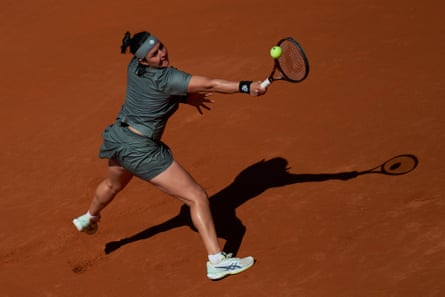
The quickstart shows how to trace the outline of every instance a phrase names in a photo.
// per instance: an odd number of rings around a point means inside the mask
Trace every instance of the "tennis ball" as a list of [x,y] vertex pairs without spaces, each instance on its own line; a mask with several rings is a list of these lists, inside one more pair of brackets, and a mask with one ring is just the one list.
[[279,46],[273,46],[270,51],[270,54],[272,58],[277,59],[282,55],[282,48]]

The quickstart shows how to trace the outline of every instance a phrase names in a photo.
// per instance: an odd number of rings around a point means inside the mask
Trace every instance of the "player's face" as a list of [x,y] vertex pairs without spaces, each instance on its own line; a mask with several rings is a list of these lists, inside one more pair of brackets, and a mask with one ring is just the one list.
[[169,64],[168,53],[167,49],[162,42],[157,42],[154,46],[147,54],[145,58],[147,62],[148,66],[156,68],[163,68],[168,66]]

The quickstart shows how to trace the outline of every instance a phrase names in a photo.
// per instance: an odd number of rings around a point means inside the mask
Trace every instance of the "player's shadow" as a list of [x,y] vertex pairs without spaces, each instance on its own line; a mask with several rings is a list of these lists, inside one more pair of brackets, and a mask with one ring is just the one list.
[[[305,174],[294,174],[289,172],[288,163],[284,158],[278,157],[270,160],[263,160],[252,165],[245,169],[235,178],[233,182],[223,189],[209,198],[210,203],[214,219],[218,237],[226,240],[224,251],[230,252],[236,255],[240,247],[246,228],[236,214],[236,209],[249,200],[256,197],[268,189],[292,184],[310,182],[318,182],[330,180],[348,180],[369,172],[365,171],[360,172],[356,171],[335,173]],[[180,227],[187,226],[196,231],[192,223],[188,207],[184,204],[177,215],[170,219],[158,225],[150,227],[138,233],[126,238],[116,241],[108,242],[105,247],[105,253],[108,254],[118,249],[123,246],[136,241],[143,240],[172,229]]]

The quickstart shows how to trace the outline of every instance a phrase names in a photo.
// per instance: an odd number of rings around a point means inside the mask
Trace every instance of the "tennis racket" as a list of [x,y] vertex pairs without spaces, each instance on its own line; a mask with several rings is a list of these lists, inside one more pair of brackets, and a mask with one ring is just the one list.
[[418,164],[418,160],[416,156],[408,154],[403,154],[405,155],[400,155],[392,158],[388,160],[382,164],[372,169],[361,172],[359,174],[374,173],[379,173],[389,175],[400,175],[405,174],[410,172],[416,168]]
[[303,49],[297,41],[291,37],[287,37],[280,40],[277,44],[282,50],[282,55],[278,58],[274,59],[274,66],[272,71],[268,78],[261,83],[262,88],[267,88],[273,81],[282,80],[294,83],[301,82],[308,76],[309,72],[309,65],[308,60],[305,53]]

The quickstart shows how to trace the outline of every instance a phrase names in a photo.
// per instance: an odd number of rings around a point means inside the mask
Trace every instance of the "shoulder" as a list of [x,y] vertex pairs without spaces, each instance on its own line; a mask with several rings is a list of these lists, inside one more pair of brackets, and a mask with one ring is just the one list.
[[172,95],[184,95],[187,93],[187,89],[191,76],[189,73],[180,70],[174,67],[170,67],[159,69],[159,81],[161,89],[168,93]]
[[188,73],[171,66],[169,66],[169,67],[157,69],[151,69],[147,71],[159,79],[166,82],[173,82],[186,81],[188,82],[190,80],[191,74]]
[[170,74],[171,75],[183,75],[190,76],[192,75],[175,67],[171,66],[168,67],[164,68],[166,72]]

